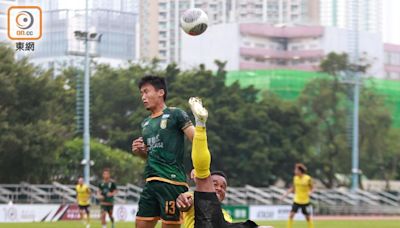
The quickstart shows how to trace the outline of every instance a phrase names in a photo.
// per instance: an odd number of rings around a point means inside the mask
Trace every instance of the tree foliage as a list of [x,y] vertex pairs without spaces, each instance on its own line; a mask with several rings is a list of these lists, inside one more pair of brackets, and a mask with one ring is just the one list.
[[[358,64],[350,64],[347,54],[342,54],[330,53],[321,64],[321,70],[329,75],[329,77],[315,80],[308,84],[302,93],[298,103],[302,109],[304,120],[314,126],[311,136],[314,140],[314,154],[312,158],[312,166],[314,171],[325,186],[332,187],[336,185],[336,173],[346,174],[351,172],[351,156],[353,101],[353,84],[348,84],[349,79],[343,76],[346,74],[365,73],[370,66],[362,61]],[[394,142],[390,140],[392,121],[391,116],[384,104],[382,96],[378,95],[373,88],[368,88],[361,85],[361,91],[360,100],[359,123],[360,167],[364,174],[371,178],[383,179],[386,176],[393,177],[393,169],[396,169],[390,161],[387,156]]]
[[[105,145],[100,143],[96,140],[91,140],[91,159],[94,163],[91,170],[92,181],[99,181],[102,177],[102,172],[104,168],[110,168],[112,177],[114,179],[119,183],[138,183],[142,182],[141,176],[143,172],[144,165],[144,161],[125,152],[118,149],[113,149]],[[79,137],[71,140],[66,141],[57,161],[57,169],[53,171],[55,180],[62,182],[71,182],[76,181],[77,177],[81,176],[83,171],[83,166],[79,164],[83,157],[82,153],[83,141]]]
[[[141,134],[140,123],[150,113],[143,108],[137,82],[145,74],[161,75],[166,78],[169,90],[167,105],[179,107],[189,112],[187,101],[190,96],[200,96],[209,110],[208,131],[209,148],[212,154],[212,169],[224,171],[228,174],[230,185],[244,185],[267,186],[282,178],[287,184],[291,182],[293,166],[298,161],[308,165],[311,174],[328,187],[336,186],[335,173],[350,173],[350,154],[348,121],[350,117],[351,95],[349,86],[341,83],[342,71],[367,70],[349,64],[347,55],[330,54],[320,67],[331,76],[314,80],[306,87],[297,101],[285,101],[268,91],[260,91],[251,86],[244,88],[237,82],[227,86],[225,82],[225,62],[216,61],[219,70],[212,72],[201,65],[195,68],[183,71],[173,64],[163,68],[155,60],[149,64],[132,64],[124,68],[113,68],[107,65],[94,65],[91,80],[91,157],[95,164],[92,168],[92,177],[99,179],[103,167],[110,167],[119,183],[141,183],[144,161],[131,155],[131,141]],[[1,45],[0,50],[0,154],[0,182],[15,183],[26,181],[34,183],[44,183],[56,180],[65,183],[73,183],[82,172],[81,161],[83,157],[81,135],[77,134],[76,117],[76,96],[83,74],[81,70],[73,67],[64,68],[55,78],[52,69],[44,71],[30,64],[27,59],[16,60],[12,49]],[[361,89],[360,128],[360,154],[363,173],[369,177],[383,179],[400,179],[398,162],[400,158],[399,130],[392,128],[390,113],[385,107],[381,96],[375,93],[374,88]],[[185,163],[187,171],[191,171],[190,143],[185,143]]]

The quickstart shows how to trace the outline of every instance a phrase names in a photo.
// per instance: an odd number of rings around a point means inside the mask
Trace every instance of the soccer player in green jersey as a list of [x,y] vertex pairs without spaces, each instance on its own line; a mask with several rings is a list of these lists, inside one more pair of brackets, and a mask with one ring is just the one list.
[[112,228],[114,228],[113,206],[114,204],[114,197],[117,193],[117,187],[115,183],[111,180],[110,175],[110,170],[107,168],[103,170],[103,181],[99,184],[98,188],[97,196],[100,201],[101,209],[101,219],[102,227],[105,228],[107,227],[106,222],[106,214],[108,214],[112,224]]
[[167,87],[164,79],[156,76],[144,76],[139,83],[139,87],[141,94],[143,103],[146,109],[151,112],[150,116],[145,118],[141,125],[143,136],[133,141],[132,146],[132,152],[147,160],[146,161],[145,172],[146,183],[141,194],[139,202],[139,206],[136,218],[136,227],[141,228],[154,228],[160,218],[163,224],[162,228],[178,228],[183,222],[181,218],[180,212],[176,206],[175,199],[182,193],[188,190],[183,162],[184,152],[184,137],[186,136],[189,140],[193,140],[194,128],[186,112],[178,108],[167,107],[165,103],[167,96]]

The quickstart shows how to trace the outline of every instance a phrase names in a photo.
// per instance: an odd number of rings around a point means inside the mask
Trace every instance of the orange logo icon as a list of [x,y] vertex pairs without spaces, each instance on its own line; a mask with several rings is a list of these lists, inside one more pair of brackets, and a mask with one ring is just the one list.
[[14,40],[37,40],[41,38],[42,34],[42,11],[40,7],[36,6],[13,6],[8,9],[8,35],[9,39]]

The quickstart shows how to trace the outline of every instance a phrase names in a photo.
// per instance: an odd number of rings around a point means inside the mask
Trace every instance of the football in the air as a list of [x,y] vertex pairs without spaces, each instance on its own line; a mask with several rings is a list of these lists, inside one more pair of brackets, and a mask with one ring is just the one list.
[[181,27],[185,33],[190,34],[188,35],[196,36],[201,34],[207,29],[208,25],[208,17],[206,13],[202,10],[198,8],[193,8],[185,11],[182,16],[180,22]]

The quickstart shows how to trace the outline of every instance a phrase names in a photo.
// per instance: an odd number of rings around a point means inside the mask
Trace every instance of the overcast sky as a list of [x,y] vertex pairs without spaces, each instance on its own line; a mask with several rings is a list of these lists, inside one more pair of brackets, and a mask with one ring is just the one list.
[[[400,44],[400,0],[379,0],[383,2],[382,11],[382,24],[383,38],[384,42]],[[81,0],[71,0],[67,1],[59,1],[60,7],[67,8],[81,8],[85,7],[85,1]]]

